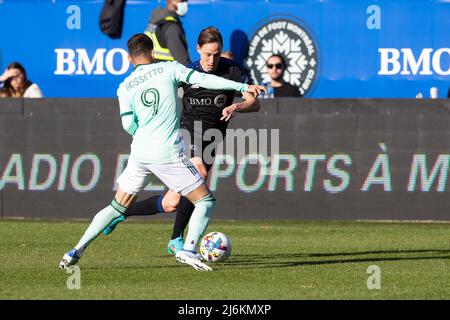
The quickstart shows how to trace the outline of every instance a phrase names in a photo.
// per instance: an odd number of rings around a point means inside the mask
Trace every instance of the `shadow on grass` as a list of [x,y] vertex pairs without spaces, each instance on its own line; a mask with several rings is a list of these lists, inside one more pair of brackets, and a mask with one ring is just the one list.
[[[353,252],[325,253],[286,253],[263,255],[265,254],[255,255],[233,255],[233,259],[229,259],[226,263],[228,265],[238,265],[244,268],[254,268],[291,267],[313,265],[324,265],[350,263],[373,262],[393,261],[414,260],[441,260],[450,259],[450,250],[440,249],[419,249],[417,250],[384,250]],[[312,260],[308,260],[311,258],[330,258],[335,257],[334,259]],[[368,257],[357,257],[364,255]]]
[[[353,252],[323,253],[286,253],[272,254],[234,255],[225,262],[216,264],[216,266],[239,266],[239,268],[253,269],[268,268],[295,267],[313,265],[326,265],[350,263],[372,262],[395,261],[422,260],[443,260],[450,259],[450,249],[419,249],[415,250],[381,250]],[[84,267],[85,270],[116,269],[134,269],[185,268],[189,266],[176,263],[172,265],[156,265],[151,262],[147,265],[135,266],[130,265],[124,266],[90,267]],[[174,259],[173,256],[153,256],[148,259],[155,261],[161,259]],[[308,260],[312,258],[329,258],[332,257],[339,257],[334,259],[314,260]],[[356,257],[364,255],[368,257]],[[212,264],[213,269],[215,264]]]

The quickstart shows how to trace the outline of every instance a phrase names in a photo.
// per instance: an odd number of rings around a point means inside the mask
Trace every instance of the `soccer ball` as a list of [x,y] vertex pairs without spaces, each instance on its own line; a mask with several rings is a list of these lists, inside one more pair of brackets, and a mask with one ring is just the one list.
[[210,232],[202,238],[200,245],[200,253],[205,260],[209,262],[221,262],[225,260],[229,256],[231,252],[231,243],[229,238],[224,234],[220,232]]

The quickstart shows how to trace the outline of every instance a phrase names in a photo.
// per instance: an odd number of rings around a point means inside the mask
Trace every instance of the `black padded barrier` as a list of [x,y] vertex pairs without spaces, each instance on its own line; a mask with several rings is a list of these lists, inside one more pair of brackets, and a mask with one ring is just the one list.
[[[218,219],[391,220],[450,220],[449,172],[450,154],[450,100],[388,99],[261,99],[262,107],[259,113],[239,114],[233,119],[229,127],[235,141],[235,149],[224,148],[225,155],[219,155],[210,177],[209,184],[218,200],[214,217]],[[121,128],[117,101],[113,99],[0,99],[0,208],[2,217],[90,218],[111,201],[115,191],[115,179],[125,165],[131,139]],[[261,146],[255,152],[246,144],[244,153],[237,150],[238,140],[243,135],[256,135]],[[167,191],[157,179],[153,179],[141,198]],[[270,144],[278,140],[278,146]]]

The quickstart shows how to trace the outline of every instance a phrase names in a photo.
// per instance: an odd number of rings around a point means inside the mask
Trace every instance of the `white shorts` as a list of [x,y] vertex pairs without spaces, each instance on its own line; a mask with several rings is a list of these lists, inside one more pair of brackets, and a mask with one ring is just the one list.
[[156,176],[170,189],[179,193],[184,196],[200,186],[204,181],[203,177],[198,172],[192,163],[186,158],[180,157],[177,162],[166,164],[148,164],[140,163],[129,157],[126,168],[116,181],[121,189],[130,194],[136,195],[144,189],[150,181],[150,176],[152,173]]

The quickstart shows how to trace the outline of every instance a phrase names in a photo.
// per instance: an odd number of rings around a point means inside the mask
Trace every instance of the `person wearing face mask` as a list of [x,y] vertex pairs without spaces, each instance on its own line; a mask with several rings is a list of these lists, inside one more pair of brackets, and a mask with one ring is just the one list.
[[188,50],[185,32],[179,17],[185,16],[188,10],[188,0],[166,0],[166,8],[158,7],[151,14],[150,20],[145,31],[145,32],[152,40],[154,44],[154,48],[155,62],[164,61],[173,61],[175,60],[184,65],[187,65],[191,63]]
[[27,77],[25,69],[20,63],[16,62],[11,62],[8,66],[5,71],[0,77],[0,97],[12,97],[35,98],[42,98],[43,96],[42,92],[38,85],[30,81]]

